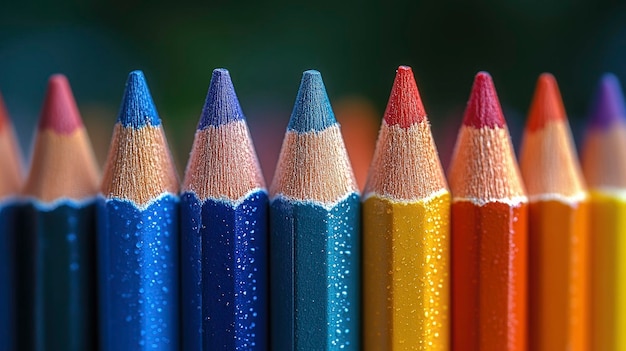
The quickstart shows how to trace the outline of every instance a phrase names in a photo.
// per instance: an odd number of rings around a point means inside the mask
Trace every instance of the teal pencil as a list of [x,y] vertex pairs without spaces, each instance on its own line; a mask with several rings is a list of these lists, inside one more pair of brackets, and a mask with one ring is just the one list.
[[28,236],[33,245],[32,258],[35,271],[33,313],[34,325],[31,337],[35,342],[35,350],[52,350],[79,351],[95,348],[96,325],[95,268],[95,200],[99,185],[99,173],[87,134],[82,122],[67,79],[61,75],[55,75],[50,78],[47,92],[36,136],[30,171],[22,194],[27,198],[24,210],[23,232],[19,235]]
[[22,180],[20,154],[17,145],[13,128],[8,116],[2,97],[0,95],[0,160],[2,160],[2,167],[0,167],[0,350],[14,350],[15,321],[14,308],[15,304],[14,249],[14,241],[17,204],[16,196],[20,190]]
[[270,246],[271,336],[272,350],[359,350],[360,266],[360,202],[357,187],[340,132],[328,99],[320,73],[316,71],[305,71],[280,154],[275,176],[270,189]]

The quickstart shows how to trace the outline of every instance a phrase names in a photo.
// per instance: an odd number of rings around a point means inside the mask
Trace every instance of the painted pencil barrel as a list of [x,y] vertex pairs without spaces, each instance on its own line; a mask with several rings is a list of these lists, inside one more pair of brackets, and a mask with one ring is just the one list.
[[363,229],[364,251],[363,264],[365,272],[363,284],[364,288],[364,318],[367,322],[364,331],[364,347],[368,350],[449,350],[449,219],[450,195],[446,192],[427,200],[410,203],[394,202],[374,196],[368,198],[363,204],[364,220]]
[[255,191],[240,202],[231,204],[224,201],[208,199],[202,202],[193,193],[184,193],[181,198],[182,268],[182,306],[185,325],[183,332],[183,350],[267,350],[267,195],[265,191]]
[[103,351],[132,350],[179,350],[179,320],[178,211],[179,201],[177,196],[165,193],[141,208],[129,201],[99,198],[98,203],[98,255],[101,347]]
[[579,203],[575,206],[557,201],[531,201],[529,205],[529,245],[531,252],[529,263],[529,303],[534,312],[529,315],[529,331],[531,336],[529,346],[533,350],[554,350],[567,348],[569,350],[587,350],[588,340],[588,301],[589,297],[587,292],[589,264],[588,255],[588,208],[586,203]]
[[352,193],[329,208],[310,202],[292,200],[281,197],[274,198],[270,205],[270,251],[272,255],[270,277],[273,289],[271,293],[272,319],[272,350],[359,350],[360,298],[360,247],[359,243],[360,213],[359,195]]
[[34,278],[35,295],[33,302],[35,311],[34,316],[34,328],[31,332],[36,350],[77,350],[94,349],[96,345],[96,303],[95,209],[94,200],[83,203],[64,202],[50,206],[33,201],[24,206],[24,216],[28,223],[22,235],[31,237],[34,244],[33,256],[36,274]]
[[527,204],[521,203],[516,206],[498,202],[487,203],[481,206],[468,201],[453,201],[451,210],[452,244],[453,297],[452,302],[454,338],[454,348],[458,350],[500,350],[519,351],[526,350],[527,341],[526,326],[527,306],[526,302],[527,284],[527,245],[526,238],[528,214]]
[[591,217],[590,225],[592,236],[592,261],[591,268],[592,272],[591,293],[593,297],[592,320],[591,324],[593,339],[590,350],[623,350],[626,346],[626,336],[624,332],[626,325],[626,236],[626,202],[623,198],[609,192],[597,191],[591,191],[590,209]]
[[15,302],[14,249],[15,224],[17,207],[13,204],[7,202],[0,204],[0,350],[14,350],[15,316]]

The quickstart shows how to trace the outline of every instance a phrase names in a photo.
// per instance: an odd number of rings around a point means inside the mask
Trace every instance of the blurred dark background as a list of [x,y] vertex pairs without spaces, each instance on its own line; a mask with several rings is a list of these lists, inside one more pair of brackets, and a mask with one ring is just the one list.
[[333,106],[344,128],[353,128],[349,142],[355,168],[367,166],[373,143],[398,64],[412,65],[444,164],[446,165],[475,72],[485,69],[492,74],[516,144],[538,75],[547,70],[557,77],[577,141],[598,77],[607,70],[626,80],[626,4],[607,1],[448,1],[364,2],[320,1],[298,4],[292,1],[191,2],[114,0],[100,1],[33,2],[1,0],[0,5],[0,87],[27,156],[49,74],[60,72],[68,76],[100,161],[103,161],[128,71],[141,68],[146,75],[180,169],[184,168],[213,67],[229,68],[268,178],[271,174],[303,70],[314,68],[322,72]]

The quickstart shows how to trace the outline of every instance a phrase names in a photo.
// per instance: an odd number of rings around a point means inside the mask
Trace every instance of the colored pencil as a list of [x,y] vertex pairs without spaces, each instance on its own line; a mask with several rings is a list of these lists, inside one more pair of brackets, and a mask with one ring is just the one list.
[[178,181],[161,123],[143,75],[141,71],[133,71],[129,75],[104,172],[101,191],[103,196],[98,200],[98,247],[100,334],[100,349],[113,351],[122,350],[179,350],[179,306]]
[[243,113],[227,70],[215,69],[213,74],[196,133],[182,188],[181,202],[183,349],[188,351],[199,350],[267,350],[267,212],[268,200],[265,184]]
[[529,349],[539,351],[562,350],[580,351],[587,350],[589,331],[588,293],[589,259],[588,241],[589,235],[588,226],[589,212],[587,195],[561,96],[555,79],[552,75],[545,73],[539,77],[523,137],[520,155],[520,167],[529,199]]
[[452,195],[451,217],[452,253],[452,346],[454,350],[511,351],[526,350],[527,331],[527,199],[516,162],[508,131],[491,77],[486,72],[480,72],[476,76],[449,168],[448,179]]
[[626,349],[626,275],[626,189],[626,110],[622,91],[618,80],[614,75],[606,74],[601,80],[588,125],[582,150],[582,163],[583,173],[589,187],[590,196],[591,222],[590,230],[592,234],[591,241],[592,311],[591,324],[592,332],[590,350],[599,350],[614,351]]
[[360,301],[359,297],[360,281],[360,202],[357,187],[344,144],[319,72],[310,70],[304,73],[280,154],[276,172],[270,190],[270,243],[271,337],[273,350],[359,350]]
[[94,349],[96,345],[96,321],[95,220],[95,200],[99,185],[99,172],[86,131],[82,123],[69,83],[64,75],[54,75],[50,78],[36,136],[30,171],[22,193],[28,200],[24,210],[24,231],[21,235],[31,236],[35,248],[31,253],[35,268],[34,299],[34,330],[29,331],[34,339],[36,350],[79,350]]
[[364,350],[449,350],[449,269],[449,228],[450,196],[426,115],[411,68],[402,65],[398,70],[381,127],[364,194],[363,215],[363,266]]
[[21,155],[18,149],[14,131],[1,95],[0,96],[0,157],[2,164],[0,171],[0,350],[14,350],[15,316],[15,304],[14,249],[14,245],[17,204],[17,197],[19,193],[22,181],[21,166]]

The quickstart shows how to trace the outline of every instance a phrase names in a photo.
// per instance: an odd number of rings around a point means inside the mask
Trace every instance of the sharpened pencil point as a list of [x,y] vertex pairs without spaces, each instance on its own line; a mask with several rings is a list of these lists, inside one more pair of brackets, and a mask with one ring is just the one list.
[[401,65],[398,69],[390,96],[384,116],[385,121],[389,125],[398,125],[403,128],[407,128],[414,124],[422,122],[426,117],[426,115],[416,83],[414,77],[411,67]]
[[313,70],[304,71],[295,104],[287,129],[300,133],[311,132],[320,132],[337,123],[329,101],[323,81],[320,72]]
[[231,80],[228,70],[221,68],[214,70],[198,127],[197,130],[202,130],[210,126],[216,127],[222,125],[235,121],[245,119]]
[[2,96],[0,93],[0,131],[2,131],[8,122],[9,120],[8,116],[8,112],[4,103],[4,101]]
[[67,79],[63,74],[55,74],[50,77],[46,95],[38,127],[41,130],[50,129],[59,134],[70,134],[83,125],[81,119],[71,88]]
[[552,74],[546,73],[542,73],[538,79],[528,118],[527,126],[530,131],[535,131],[544,127],[547,122],[552,121],[564,121],[567,119],[565,110],[559,88],[555,78]]
[[618,78],[614,75],[610,73],[606,73],[602,77],[600,81],[594,102],[592,106],[589,122],[591,128],[606,129],[611,127],[614,123],[626,120],[626,109],[622,89]]
[[131,127],[137,129],[147,125],[158,126],[161,122],[157,112],[144,76],[141,70],[135,70],[130,73],[127,80],[123,98],[119,113],[118,120],[124,127]]
[[487,72],[479,72],[475,77],[471,93],[465,112],[463,124],[467,126],[471,126],[477,128],[489,127],[490,128],[501,128],[505,126],[505,123],[499,100],[491,77]]

